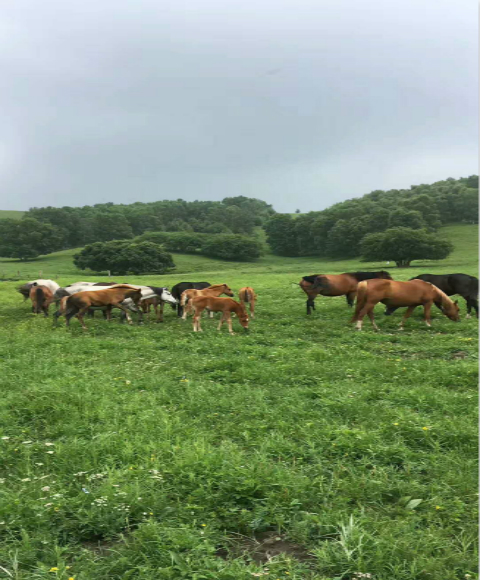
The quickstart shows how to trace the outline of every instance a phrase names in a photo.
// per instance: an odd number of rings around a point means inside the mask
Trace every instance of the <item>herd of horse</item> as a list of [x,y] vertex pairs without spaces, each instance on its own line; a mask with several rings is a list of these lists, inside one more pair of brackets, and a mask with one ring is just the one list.
[[[111,310],[116,307],[122,311],[121,318],[133,324],[130,313],[135,312],[141,325],[144,314],[150,316],[150,308],[154,308],[157,322],[163,322],[164,304],[170,304],[180,318],[186,320],[189,314],[193,315],[193,332],[201,332],[201,314],[207,310],[212,318],[217,311],[221,313],[218,331],[226,321],[230,333],[233,334],[232,315],[236,317],[241,326],[247,331],[249,326],[248,304],[251,318],[254,318],[256,296],[254,288],[247,286],[238,291],[239,301],[233,299],[234,293],[227,284],[211,284],[207,282],[179,282],[170,291],[167,287],[145,286],[125,283],[105,282],[78,282],[62,287],[53,280],[38,280],[28,282],[17,289],[26,299],[30,297],[33,312],[47,316],[51,303],[58,305],[54,317],[56,322],[61,315],[65,316],[67,327],[72,317],[77,317],[85,330],[84,315],[94,316],[95,310],[101,310],[106,320],[111,320]],[[316,296],[346,296],[347,304],[352,307],[356,302],[354,314],[351,321],[361,331],[364,317],[368,316],[377,331],[373,312],[376,305],[382,302],[386,307],[385,314],[390,315],[399,308],[407,308],[399,328],[403,330],[405,322],[417,306],[423,306],[425,323],[431,327],[431,309],[434,304],[445,316],[454,321],[460,321],[458,301],[452,301],[449,296],[460,295],[466,300],[468,319],[474,309],[478,319],[478,278],[465,274],[424,274],[407,281],[395,281],[387,271],[372,272],[355,272],[331,275],[323,274],[304,276],[299,285],[307,295],[307,316],[315,309]]]

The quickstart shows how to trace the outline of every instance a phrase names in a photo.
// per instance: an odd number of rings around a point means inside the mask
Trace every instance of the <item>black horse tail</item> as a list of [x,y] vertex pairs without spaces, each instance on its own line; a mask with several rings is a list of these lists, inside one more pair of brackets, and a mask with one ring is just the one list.
[[250,302],[250,298],[249,291],[247,288],[245,291],[245,295],[244,300],[246,303]]
[[36,287],[35,293],[36,309],[36,313],[40,312],[40,311],[43,307],[46,299],[45,294],[42,288],[40,287]]

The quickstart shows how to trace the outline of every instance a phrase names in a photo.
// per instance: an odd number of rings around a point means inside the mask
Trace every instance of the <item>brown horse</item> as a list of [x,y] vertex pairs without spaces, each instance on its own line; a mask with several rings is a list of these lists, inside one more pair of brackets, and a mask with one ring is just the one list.
[[54,300],[54,294],[48,287],[40,285],[41,286],[33,286],[30,288],[29,297],[32,302],[32,313],[39,314],[42,310],[46,318],[48,315],[48,310],[50,305]]
[[245,306],[230,298],[224,298],[200,296],[196,296],[190,301],[194,310],[194,317],[193,328],[194,332],[201,332],[200,321],[201,314],[206,307],[213,312],[222,312],[222,316],[218,328],[220,332],[223,322],[227,321],[230,334],[234,334],[232,327],[231,313],[234,312],[237,316],[240,323],[247,332],[249,320]]
[[368,315],[374,328],[378,330],[373,313],[375,305],[381,302],[388,307],[408,307],[400,324],[400,329],[403,330],[404,324],[417,306],[424,306],[424,318],[427,326],[431,327],[431,319],[430,314],[433,303],[450,319],[456,321],[460,320],[458,301],[453,302],[443,291],[430,283],[420,280],[413,280],[404,282],[388,280],[370,280],[359,282],[357,290],[357,301],[355,313],[350,322],[355,323],[357,330],[361,330],[364,316]]
[[139,304],[142,297],[142,290],[128,285],[117,285],[104,290],[79,292],[70,296],[62,298],[60,310],[55,315],[57,319],[61,314],[65,314],[66,320],[66,325],[69,326],[70,320],[73,316],[77,316],[84,330],[87,329],[84,323],[84,316],[90,308],[105,308],[107,315],[107,320],[111,321],[111,311],[114,307],[120,309],[125,312],[129,324],[133,324],[128,312],[128,308],[121,303],[129,297],[133,301],[140,314]]
[[148,320],[150,316],[150,310],[152,306],[153,306],[156,317],[156,322],[163,322],[164,302],[157,296],[153,296],[155,297],[148,298],[141,301],[141,307],[144,314],[147,314]]
[[[188,289],[183,292],[181,296],[180,306],[183,310],[182,319],[186,320],[188,313],[192,312],[191,299],[197,296],[214,297],[218,297],[222,294],[225,294],[231,297],[235,295],[227,284],[216,284],[204,289]],[[213,313],[210,314],[213,318]]]
[[340,296],[345,295],[349,306],[353,306],[356,295],[357,286],[359,282],[369,279],[392,279],[391,275],[385,271],[380,271],[376,272],[358,272],[346,273],[335,275],[324,275],[322,274],[303,277],[299,285],[308,297],[306,304],[307,310],[307,315],[311,315],[311,309],[315,310],[315,306],[314,302],[317,295],[330,296]]
[[249,303],[250,314],[252,319],[254,318],[255,303],[257,296],[255,293],[253,288],[249,287],[244,287],[239,290],[239,299],[241,304],[245,307],[245,303]]

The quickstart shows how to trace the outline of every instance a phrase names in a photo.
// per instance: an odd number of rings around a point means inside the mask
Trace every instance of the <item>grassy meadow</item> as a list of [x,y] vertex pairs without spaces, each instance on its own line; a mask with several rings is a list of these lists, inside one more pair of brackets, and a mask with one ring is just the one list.
[[[195,256],[175,256],[177,271],[166,276],[130,277],[128,281],[170,286],[183,279],[227,283],[236,291],[243,285],[253,285],[258,295],[257,315],[246,334],[234,319],[235,336],[216,332],[217,321],[203,320],[203,334],[193,334],[191,320],[183,324],[167,306],[164,324],[127,325],[87,319],[88,333],[73,319],[70,329],[33,315],[12,281],[0,283],[0,348],[3,394],[0,409],[0,578],[83,580],[218,580],[284,579],[301,580],[456,580],[477,578],[476,538],[477,480],[477,320],[464,320],[465,302],[461,298],[462,323],[453,323],[433,308],[432,329],[423,325],[421,308],[408,320],[404,333],[397,329],[403,311],[387,318],[377,306],[376,318],[381,330],[376,334],[366,318],[363,333],[355,332],[348,323],[351,313],[343,298],[318,298],[316,313],[306,318],[304,293],[294,284],[305,274],[379,268],[389,269],[394,278],[407,279],[418,273],[466,272],[477,276],[477,226],[452,226],[441,230],[455,243],[455,252],[445,261],[419,263],[400,271],[392,265],[267,256],[252,264],[228,263]],[[26,263],[0,259],[0,277],[13,279],[20,270],[22,282],[42,275],[64,284],[93,277],[74,268],[69,250]]]

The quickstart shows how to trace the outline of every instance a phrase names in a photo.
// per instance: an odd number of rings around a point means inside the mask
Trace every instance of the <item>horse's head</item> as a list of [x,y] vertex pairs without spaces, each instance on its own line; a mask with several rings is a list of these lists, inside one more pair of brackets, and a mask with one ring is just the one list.
[[29,298],[30,290],[33,284],[31,283],[27,283],[17,288],[17,291],[23,295],[25,299]]
[[230,297],[233,297],[234,295],[233,291],[231,289],[227,284],[223,284],[223,293]]
[[141,288],[135,289],[131,288],[133,289],[127,289],[125,295],[125,297],[131,298],[137,307],[139,303],[142,298],[142,290]]
[[166,287],[151,287],[150,285],[151,290],[164,302],[169,303],[172,305],[176,305],[177,301]]
[[450,319],[456,322],[460,321],[460,310],[458,304],[458,300],[454,301],[454,302],[449,299],[447,304],[442,300],[442,310],[445,315]]
[[242,304],[241,306],[237,313],[238,319],[245,331],[248,331],[249,319],[246,309]]

